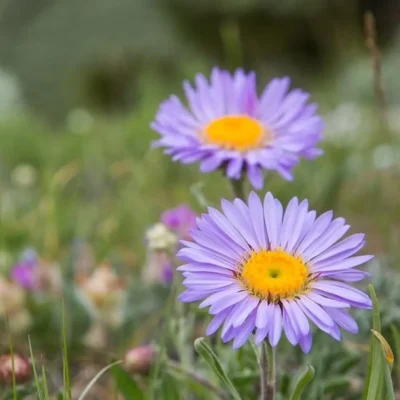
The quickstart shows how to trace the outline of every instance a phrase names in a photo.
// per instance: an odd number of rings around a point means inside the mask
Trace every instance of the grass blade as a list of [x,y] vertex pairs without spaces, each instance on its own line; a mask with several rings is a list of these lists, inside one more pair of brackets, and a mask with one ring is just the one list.
[[89,392],[94,385],[103,374],[113,367],[123,362],[120,360],[113,363],[112,363],[105,367],[96,374],[96,375],[89,383],[79,397],[78,400],[83,400],[85,397]]
[[45,368],[46,367],[42,366],[42,376],[44,392],[44,396],[45,400],[49,400],[49,391],[48,389],[47,380]]
[[30,354],[31,361],[35,384],[37,389],[37,392],[39,400],[44,400],[44,397],[42,391],[41,383],[38,377],[36,367],[35,361],[34,357],[31,343],[30,336],[28,336],[28,339]]
[[71,385],[70,378],[68,355],[66,325],[66,321],[65,304],[64,297],[62,297],[62,332],[63,366],[63,400],[72,400]]

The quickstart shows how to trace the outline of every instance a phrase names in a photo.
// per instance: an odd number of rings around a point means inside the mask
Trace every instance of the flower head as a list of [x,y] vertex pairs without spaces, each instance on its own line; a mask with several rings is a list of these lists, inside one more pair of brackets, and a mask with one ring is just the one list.
[[173,160],[188,164],[200,161],[202,172],[209,172],[223,167],[227,176],[232,179],[239,179],[243,173],[247,174],[253,186],[258,189],[263,185],[263,169],[277,171],[284,179],[292,180],[292,168],[298,164],[300,156],[311,160],[322,153],[316,146],[320,140],[323,127],[322,119],[316,114],[317,105],[307,103],[310,94],[298,89],[289,91],[290,79],[286,77],[273,79],[258,97],[257,93],[255,72],[247,73],[240,69],[233,74],[215,67],[212,72],[210,82],[201,74],[197,75],[195,80],[196,86],[194,90],[188,82],[183,83],[189,109],[174,95],[162,103],[151,127],[160,134],[161,138],[154,143],[158,146],[164,147],[167,154],[171,155]]
[[175,208],[168,210],[162,213],[161,218],[161,222],[171,230],[177,234],[180,239],[190,239],[190,231],[195,225],[197,216],[195,212],[191,210],[188,206],[184,205],[180,205]]
[[363,234],[354,234],[342,239],[349,227],[343,218],[333,219],[333,213],[329,211],[316,218],[316,211],[309,211],[307,199],[301,202],[295,197],[289,203],[285,211],[280,202],[268,192],[263,203],[255,193],[251,193],[247,204],[237,198],[233,203],[222,199],[222,213],[212,208],[197,221],[197,227],[192,233],[193,242],[184,242],[185,246],[177,255],[188,263],[178,268],[186,278],[183,283],[188,288],[180,297],[180,301],[189,302],[203,300],[199,307],[210,307],[209,311],[214,317],[207,329],[207,334],[213,334],[222,326],[222,338],[225,342],[234,339],[233,346],[237,348],[243,345],[254,331],[256,344],[268,339],[272,346],[278,345],[283,330],[292,345],[300,344],[303,351],[309,352],[312,342],[310,322],[339,341],[341,336],[340,327],[355,334],[358,329],[356,322],[344,309],[351,307],[370,308],[372,303],[367,295],[346,283],[362,280],[368,273],[353,268],[370,260],[372,256],[367,255],[352,257],[365,243]]

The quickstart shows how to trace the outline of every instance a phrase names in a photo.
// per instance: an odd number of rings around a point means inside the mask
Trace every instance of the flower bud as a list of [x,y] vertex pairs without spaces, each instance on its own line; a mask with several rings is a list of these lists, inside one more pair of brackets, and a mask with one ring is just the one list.
[[152,345],[144,345],[132,349],[127,352],[124,359],[124,365],[127,371],[133,374],[145,375],[148,374],[156,358],[157,353],[156,348]]
[[31,367],[30,363],[28,359],[17,354],[11,355],[12,354],[0,355],[0,384],[11,385],[13,381],[13,371],[14,371],[16,383],[18,384],[23,383],[27,381],[31,378]]

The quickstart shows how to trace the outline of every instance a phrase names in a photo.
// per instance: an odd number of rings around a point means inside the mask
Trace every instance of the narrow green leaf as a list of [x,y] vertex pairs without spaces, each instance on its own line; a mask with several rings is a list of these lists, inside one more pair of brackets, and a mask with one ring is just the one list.
[[64,297],[62,297],[62,341],[63,363],[63,394],[64,400],[71,400],[72,398],[69,367],[68,355],[67,338],[67,334],[66,332],[67,328],[66,321],[65,304]]
[[400,333],[397,328],[393,325],[391,325],[391,330],[394,342],[395,357],[395,361],[394,365],[396,373],[397,384],[399,385],[400,383],[400,361],[399,363],[400,357]]
[[45,368],[42,364],[42,379],[43,383],[44,395],[45,400],[49,400],[49,392],[48,387],[46,373]]
[[42,391],[41,383],[39,379],[38,378],[35,361],[34,357],[31,343],[30,336],[28,336],[28,340],[30,353],[31,362],[34,376],[34,380],[36,387],[39,400],[44,400],[44,397]]
[[134,379],[123,369],[119,365],[115,365],[111,370],[111,373],[114,379],[117,391],[121,393],[126,400],[134,399],[139,400],[145,399],[145,395],[139,387]]
[[[392,378],[392,373],[390,364],[388,362],[384,362],[384,367],[383,365],[384,371],[384,377],[385,387],[386,391],[385,400],[395,400],[395,396]],[[384,357],[384,354],[381,355]]]
[[346,389],[350,384],[350,379],[346,377],[338,376],[339,377],[334,377],[327,380],[323,382],[324,392],[325,394],[330,393],[334,393],[340,390]]
[[224,370],[220,361],[209,345],[205,341],[203,337],[195,339],[194,346],[196,351],[213,370],[218,377],[225,386],[231,395],[233,399],[237,400],[241,400],[241,397],[232,382],[229,378]]
[[[375,400],[381,398],[384,378],[383,376],[384,372],[384,364],[386,361],[384,358],[381,344],[376,336],[372,335],[369,358],[368,369],[364,394],[363,395],[363,400]],[[369,285],[369,290],[373,306],[373,329],[380,333],[381,331],[380,315],[377,297],[374,289],[372,285]]]
[[121,363],[123,361],[117,361],[105,367],[96,374],[96,375],[89,383],[79,397],[78,400],[83,400],[85,397],[89,392],[94,385],[103,374],[113,367]]
[[300,400],[303,392],[307,386],[312,380],[314,378],[315,372],[314,368],[310,365],[307,365],[306,369],[302,372],[292,392],[292,395],[290,396],[290,400]]

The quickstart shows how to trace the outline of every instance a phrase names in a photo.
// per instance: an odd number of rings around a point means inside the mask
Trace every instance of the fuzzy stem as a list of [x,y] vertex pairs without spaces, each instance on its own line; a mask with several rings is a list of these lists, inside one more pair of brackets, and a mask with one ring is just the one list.
[[274,400],[275,392],[276,376],[275,378],[276,370],[276,366],[275,353],[274,349],[267,340],[261,345],[261,352],[259,361],[260,373],[260,381],[261,391],[260,400]]

